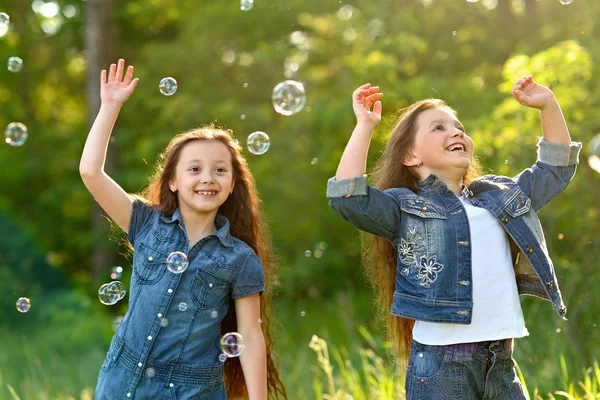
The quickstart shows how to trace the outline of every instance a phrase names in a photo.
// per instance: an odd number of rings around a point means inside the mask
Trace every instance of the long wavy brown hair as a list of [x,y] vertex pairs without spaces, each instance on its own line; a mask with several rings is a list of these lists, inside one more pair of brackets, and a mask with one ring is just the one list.
[[[398,359],[408,359],[414,320],[404,318],[392,315],[391,311],[396,280],[398,255],[397,250],[387,239],[361,231],[362,259],[368,279],[375,290],[377,307],[379,312],[379,316],[384,322],[387,338],[396,348]],[[406,158],[414,143],[417,130],[417,118],[424,111],[435,108],[445,109],[457,115],[456,111],[440,99],[427,99],[415,103],[405,109],[400,116],[392,131],[384,151],[378,160],[370,176],[373,186],[381,190],[402,187],[407,188],[416,193],[420,192],[419,178],[406,166],[401,162]],[[463,184],[467,186],[482,173],[479,162],[473,157],[470,165],[463,178]]]
[[[230,234],[243,241],[251,247],[261,260],[266,279],[264,292],[260,302],[263,335],[265,339],[267,360],[267,375],[269,399],[287,398],[285,387],[278,373],[274,360],[273,340],[270,331],[272,319],[270,305],[272,294],[270,289],[272,285],[277,283],[277,266],[269,232],[261,216],[261,202],[258,195],[255,182],[246,160],[241,152],[241,147],[230,131],[216,127],[212,124],[175,135],[159,158],[155,174],[151,177],[149,185],[141,194],[141,198],[167,215],[171,216],[178,206],[178,196],[169,190],[169,181],[175,178],[176,169],[182,149],[191,142],[205,140],[217,140],[226,145],[231,155],[235,185],[233,192],[218,210],[218,214],[225,216],[230,221]],[[225,364],[225,385],[228,399],[246,399],[248,396],[242,368],[238,358],[229,358]],[[235,307],[230,307],[221,325],[222,333],[237,331]]]

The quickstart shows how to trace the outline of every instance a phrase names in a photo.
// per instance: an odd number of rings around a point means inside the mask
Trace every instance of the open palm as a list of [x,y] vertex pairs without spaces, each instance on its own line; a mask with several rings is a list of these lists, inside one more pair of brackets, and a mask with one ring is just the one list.
[[103,103],[115,103],[122,104],[127,101],[134,91],[139,81],[139,78],[132,79],[133,75],[133,66],[129,66],[124,76],[123,77],[125,63],[123,59],[120,59],[117,64],[111,64],[108,74],[106,70],[101,70],[101,99]]

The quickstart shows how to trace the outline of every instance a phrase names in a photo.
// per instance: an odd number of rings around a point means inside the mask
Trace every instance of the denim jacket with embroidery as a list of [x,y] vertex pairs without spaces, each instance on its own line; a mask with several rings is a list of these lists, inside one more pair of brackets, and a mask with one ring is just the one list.
[[[459,199],[438,176],[432,174],[420,182],[420,191],[416,193],[406,188],[393,188],[382,191],[366,185],[366,176],[340,180],[332,178],[328,181],[327,192],[331,207],[342,217],[358,228],[386,239],[397,249],[398,256],[394,297],[391,311],[394,315],[417,320],[464,324],[470,324],[473,305],[471,282],[471,254],[469,225],[465,209]],[[538,159],[534,165],[513,178],[490,175],[480,177],[462,190],[462,194],[475,206],[489,210],[507,232],[513,253],[514,268],[519,294],[532,295],[549,301],[564,320],[566,312],[552,262],[548,254],[545,240],[537,212],[568,185],[575,173],[581,143],[557,144],[540,139],[538,146]]]
[[[159,398],[158,392],[171,399],[197,398],[216,399],[224,398],[223,377],[223,362],[219,360],[222,321],[234,300],[264,290],[265,278],[260,259],[247,244],[230,235],[228,219],[218,214],[215,220],[216,232],[206,236],[194,244],[191,248],[179,209],[169,216],[137,200],[134,203],[127,237],[134,249],[133,266],[127,312],[119,325],[101,369],[96,394],[97,399],[142,399]],[[176,250],[187,254],[189,265],[183,273],[176,274],[169,271],[165,263],[167,256]]]

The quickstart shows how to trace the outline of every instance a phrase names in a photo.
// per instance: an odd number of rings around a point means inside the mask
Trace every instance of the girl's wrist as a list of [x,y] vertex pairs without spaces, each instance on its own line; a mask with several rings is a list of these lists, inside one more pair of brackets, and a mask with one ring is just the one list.
[[372,134],[375,128],[378,124],[379,123],[374,123],[358,120],[357,121],[357,122],[355,130],[360,130],[365,132],[369,132]]
[[123,103],[115,102],[109,102],[103,101],[101,102],[101,106],[100,108],[102,109],[114,111],[120,111],[121,107],[122,107]]

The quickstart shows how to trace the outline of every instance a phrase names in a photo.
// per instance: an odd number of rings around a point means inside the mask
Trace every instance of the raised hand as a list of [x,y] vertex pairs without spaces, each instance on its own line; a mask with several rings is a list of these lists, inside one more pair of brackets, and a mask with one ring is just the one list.
[[[373,128],[378,125],[381,120],[382,103],[378,100],[383,97],[383,93],[378,93],[380,87],[376,86],[372,86],[368,83],[361,86],[354,91],[352,96],[353,102],[353,108],[358,124],[363,124]],[[371,107],[373,108],[371,112]]]
[[120,58],[117,64],[111,64],[108,74],[106,70],[101,70],[101,101],[104,103],[108,103],[121,104],[125,103],[134,91],[139,81],[139,78],[132,79],[134,67],[129,65],[124,77],[123,75],[125,62]]
[[520,104],[537,109],[542,110],[549,104],[555,100],[554,93],[549,88],[534,81],[531,75],[527,75],[517,81],[512,90],[512,95]]

